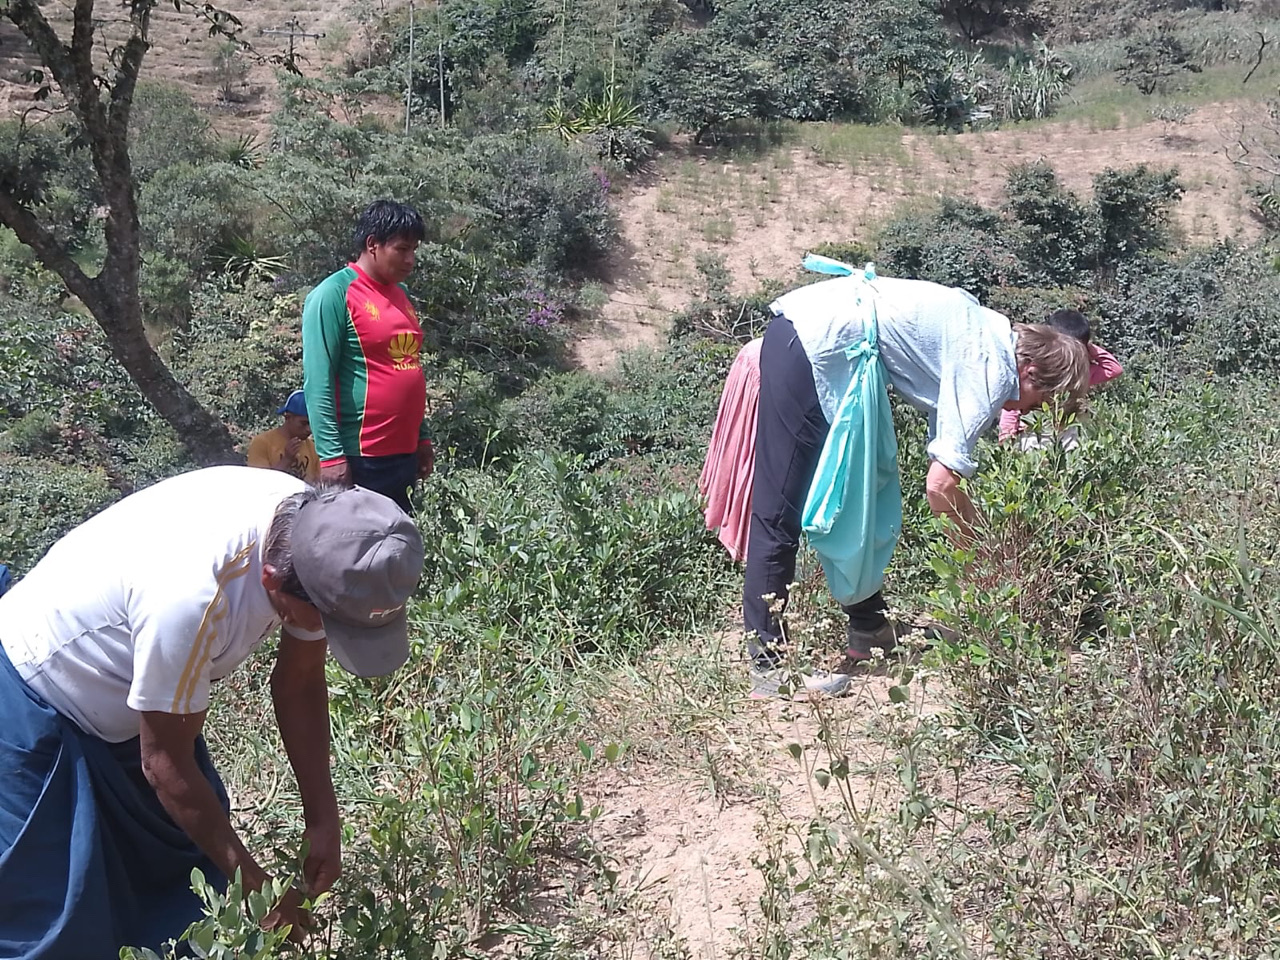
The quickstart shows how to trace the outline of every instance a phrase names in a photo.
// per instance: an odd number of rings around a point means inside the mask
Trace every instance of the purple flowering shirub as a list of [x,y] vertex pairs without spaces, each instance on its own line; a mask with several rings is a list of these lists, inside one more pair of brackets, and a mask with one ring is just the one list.
[[528,324],[540,327],[546,327],[559,322],[563,319],[563,304],[543,291],[530,288],[526,288],[521,294],[521,298],[528,302],[530,308],[525,319]]

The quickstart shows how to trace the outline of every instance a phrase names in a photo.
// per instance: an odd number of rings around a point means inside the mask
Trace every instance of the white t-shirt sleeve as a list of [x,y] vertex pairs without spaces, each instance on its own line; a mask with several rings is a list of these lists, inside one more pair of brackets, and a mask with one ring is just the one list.
[[148,576],[138,576],[129,597],[129,621],[133,644],[133,673],[126,704],[135,711],[156,711],[174,714],[194,714],[208,709],[213,660],[234,641],[230,634],[235,622],[230,604],[252,574],[254,544],[228,559],[213,573],[202,556],[194,559],[192,564],[151,571]]
[[135,591],[130,598],[130,619],[134,648],[133,674],[127,699],[128,706],[134,710],[184,714],[198,713],[208,708],[212,660],[220,622],[226,618],[226,599],[213,589],[192,597],[189,583],[184,594],[176,584],[172,588],[154,587]]

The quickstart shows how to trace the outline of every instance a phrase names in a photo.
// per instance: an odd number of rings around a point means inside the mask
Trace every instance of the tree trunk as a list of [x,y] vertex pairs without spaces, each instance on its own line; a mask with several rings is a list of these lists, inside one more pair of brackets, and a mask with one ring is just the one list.
[[146,400],[174,430],[195,461],[202,465],[242,462],[235,452],[230,433],[225,425],[201,405],[173,375],[147,339],[137,298],[115,297],[106,292],[112,290],[110,275],[105,269],[97,284],[101,300],[86,304],[106,335],[113,356],[122,365]]
[[139,293],[141,238],[128,146],[128,127],[134,90],[148,44],[147,31],[153,0],[126,0],[133,29],[125,43],[110,53],[115,75],[109,84],[95,72],[93,61],[94,27],[93,0],[75,0],[71,43],[64,44],[43,16],[35,0],[10,0],[0,11],[25,34],[56,83],[87,142],[106,206],[104,265],[96,278],[87,276],[47,226],[39,222],[30,209],[0,186],[0,218],[86,306],[107,337],[111,353],[135,382],[143,396],[175,431],[196,462],[205,465],[238,461],[228,429],[179,383],[146,338]]

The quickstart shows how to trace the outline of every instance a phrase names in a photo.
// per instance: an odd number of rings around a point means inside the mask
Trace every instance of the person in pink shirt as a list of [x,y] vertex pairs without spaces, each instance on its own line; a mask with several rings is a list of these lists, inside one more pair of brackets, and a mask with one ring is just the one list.
[[[1113,355],[1091,342],[1091,329],[1087,318],[1079,311],[1061,308],[1049,316],[1048,324],[1063,333],[1079,340],[1085,344],[1089,356],[1090,368],[1089,385],[1091,389],[1119,377],[1123,372],[1123,368]],[[1004,441],[1017,436],[1024,430],[1026,425],[1021,412],[1014,410],[1004,410],[999,421],[999,440]]]

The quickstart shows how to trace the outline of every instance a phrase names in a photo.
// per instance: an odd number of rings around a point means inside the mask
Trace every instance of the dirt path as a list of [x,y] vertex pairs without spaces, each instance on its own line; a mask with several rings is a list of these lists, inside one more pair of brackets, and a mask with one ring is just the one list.
[[950,136],[812,125],[807,143],[772,148],[761,156],[730,159],[683,145],[658,158],[653,171],[624,185],[618,203],[624,242],[612,262],[607,303],[598,319],[583,329],[575,350],[584,369],[609,369],[620,350],[662,342],[671,315],[699,291],[698,256],[722,258],[735,290],[748,289],[765,280],[789,279],[806,250],[823,241],[867,240],[872,227],[904,203],[928,201],[948,192],[989,204],[999,203],[1010,166],[1043,158],[1051,163],[1068,187],[1087,195],[1093,176],[1106,168],[1142,163],[1179,168],[1187,192],[1177,212],[1177,225],[1187,240],[1255,239],[1260,229],[1249,213],[1245,180],[1222,153],[1235,122],[1260,106],[1242,103],[1206,105],[1172,128],[1155,121],[1116,129],[1094,129],[1084,123],[1032,125]]
[[[622,883],[645,908],[635,930],[635,958],[686,955],[693,960],[715,960],[731,956],[748,942],[760,916],[765,882],[754,860],[763,857],[772,844],[795,850],[818,813],[837,814],[841,803],[833,786],[823,790],[812,772],[830,765],[829,743],[848,758],[857,773],[850,778],[851,793],[857,806],[868,815],[886,812],[897,799],[898,787],[887,748],[868,734],[868,727],[888,703],[889,679],[873,676],[862,679],[851,698],[828,702],[819,710],[809,704],[743,700],[730,732],[707,751],[723,769],[723,780],[689,771],[687,778],[674,775],[671,766],[657,764],[608,775],[596,784],[589,799],[607,812],[593,825],[591,837],[595,847],[614,859]],[[937,697],[924,689],[915,690],[914,713],[920,717],[941,709]],[[801,747],[801,759],[793,757],[794,745]]]

